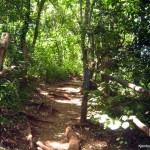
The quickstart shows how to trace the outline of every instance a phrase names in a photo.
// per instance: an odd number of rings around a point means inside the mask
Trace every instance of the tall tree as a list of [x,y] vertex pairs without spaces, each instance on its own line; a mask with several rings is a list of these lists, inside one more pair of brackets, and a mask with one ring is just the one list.
[[[90,55],[93,54],[94,49],[93,42],[93,38],[90,33],[87,33],[90,31],[91,19],[92,14],[93,10],[93,8],[95,1],[91,4],[90,0],[86,0],[84,5],[83,0],[80,0],[80,23],[81,41],[82,58],[83,64],[83,72],[84,76],[83,83],[83,93],[81,109],[81,118],[80,122],[83,123],[87,122],[86,121],[87,111],[88,93],[89,89],[90,90],[91,81],[93,74],[93,66],[94,66],[92,61],[94,56],[91,57]],[[89,46],[87,46],[88,44],[89,43]],[[90,40],[92,42],[89,42]]]
[[35,23],[34,36],[32,44],[32,48],[34,49],[38,35],[39,30],[38,32],[39,29],[40,19],[42,11],[44,7],[44,5],[46,1],[47,0],[40,0],[42,1],[38,1],[37,4],[37,15]]
[[31,8],[30,2],[31,4],[30,0],[26,0],[24,3],[24,11],[25,9],[24,21],[21,32],[21,37],[20,41],[21,39],[20,44],[21,49],[23,52],[23,50],[26,46],[26,36],[29,29],[30,17],[30,8],[31,10],[30,6]]

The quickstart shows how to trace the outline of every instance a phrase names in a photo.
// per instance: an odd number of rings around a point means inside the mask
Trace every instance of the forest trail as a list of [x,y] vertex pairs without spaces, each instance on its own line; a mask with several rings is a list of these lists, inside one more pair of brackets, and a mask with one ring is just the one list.
[[[80,109],[82,97],[80,90],[82,84],[81,80],[75,78],[68,81],[59,82],[54,84],[48,84],[41,82],[38,83],[34,91],[33,96],[29,100],[25,101],[24,106],[21,112],[17,116],[15,115],[16,122],[12,130],[6,131],[1,132],[1,136],[0,138],[1,144],[8,148],[7,150],[30,150],[30,146],[34,150],[41,150],[37,145],[37,143],[49,147],[49,149],[43,148],[42,150],[68,150],[69,144],[65,135],[65,130],[68,125],[75,124],[79,123],[80,119]],[[83,150],[94,150],[107,149],[108,141],[111,139],[107,138],[110,136],[103,130],[100,130],[93,126],[93,127],[75,129],[81,136],[82,141],[81,145]],[[97,134],[102,136],[97,138]],[[27,118],[25,120],[19,118],[23,118]]]
[[35,141],[42,141],[45,145],[49,146],[54,149],[63,150],[68,149],[68,143],[63,142],[64,138],[65,129],[69,124],[76,123],[79,121],[80,113],[81,97],[80,90],[81,82],[80,82],[75,79],[69,82],[64,82],[58,83],[54,85],[53,84],[49,85],[44,84],[40,84],[37,90],[38,92],[38,96],[40,95],[47,105],[51,106],[51,113],[49,117],[53,121],[49,123],[37,122],[33,121],[31,122],[34,135]]
[[[33,138],[34,141],[38,141],[54,150],[67,150],[69,145],[67,141],[66,143],[66,138],[64,133],[67,126],[73,124],[78,124],[80,120],[80,112],[82,96],[80,91],[81,89],[82,82],[76,78],[73,78],[75,79],[65,82],[60,82],[56,84],[40,84],[38,88],[37,87],[36,96],[38,97],[36,101],[41,100],[51,107],[50,118],[53,121],[49,123],[40,122],[36,121],[30,121],[32,130]],[[99,150],[106,147],[106,142],[101,140],[99,141],[94,139],[94,136],[95,132],[89,131],[91,129],[87,128],[77,129],[77,131],[81,135],[83,140],[82,145],[82,150]],[[47,115],[47,110],[46,113]]]

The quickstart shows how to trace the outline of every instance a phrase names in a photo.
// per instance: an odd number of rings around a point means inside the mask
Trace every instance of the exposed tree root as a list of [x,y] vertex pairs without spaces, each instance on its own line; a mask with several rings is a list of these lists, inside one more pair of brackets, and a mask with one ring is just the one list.
[[57,109],[50,106],[45,103],[47,102],[29,102],[24,104],[29,108],[33,106],[35,106],[36,112],[37,113],[43,112],[41,111],[44,110],[50,111],[51,115],[53,115],[57,113],[60,113]]
[[81,139],[80,135],[73,130],[72,126],[68,126],[65,131],[65,135],[69,143],[69,147],[68,150],[80,150],[81,148],[81,144],[80,146],[81,140]]
[[39,141],[37,142],[36,143],[37,147],[38,145],[37,149],[40,150],[54,150],[54,149],[49,147],[45,145],[40,141]]
[[55,122],[51,120],[53,119],[47,118],[43,118],[45,117],[38,115],[40,116],[38,116],[34,114],[32,114],[28,112],[22,111],[24,112],[19,112],[22,114],[26,116],[27,118],[37,120],[35,121],[46,122],[51,123]]
[[26,119],[27,125],[27,134],[26,138],[29,143],[29,150],[35,150],[35,148],[33,142],[33,136],[32,135],[30,121],[29,123],[28,119]]
[[71,98],[66,94],[61,94],[53,93],[49,93],[49,95],[53,95],[55,97],[60,97],[70,100],[73,98]]

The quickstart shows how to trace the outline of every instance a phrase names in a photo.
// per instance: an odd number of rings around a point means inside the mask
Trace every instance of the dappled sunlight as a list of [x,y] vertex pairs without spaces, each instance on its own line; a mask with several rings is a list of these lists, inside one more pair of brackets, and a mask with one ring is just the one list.
[[60,100],[54,100],[57,102],[67,104],[74,104],[78,106],[81,106],[81,101],[78,99],[74,99],[70,100],[62,100],[64,101]]
[[96,140],[98,141],[88,141],[90,142],[86,144],[88,145],[84,145],[86,146],[81,149],[83,150],[95,150],[93,149],[98,150],[104,149],[108,146],[106,142],[104,141]]
[[69,147],[69,143],[65,143],[53,141],[47,140],[45,143],[46,145],[54,149],[57,149],[62,150],[60,149],[64,150],[67,150]]
[[44,142],[39,141],[35,143],[40,147],[37,148],[41,150],[41,148],[45,150],[52,150],[50,149],[57,150],[68,150],[69,146],[69,143],[65,143],[53,141],[48,140]]
[[46,91],[44,91],[40,90],[40,94],[47,96],[49,93]]
[[[48,88],[45,90],[44,90],[40,88],[38,88],[38,90],[40,94],[49,98],[49,97],[51,98],[55,97],[55,100],[53,100],[60,103],[69,104],[74,104],[78,106],[81,106],[80,89],[82,88],[78,87],[76,88],[67,86],[61,87],[58,86],[58,88]],[[77,94],[78,92],[78,98],[77,95],[75,97],[74,94]]]
[[67,87],[63,87],[59,88],[56,89],[60,90],[63,90],[69,93],[72,92],[76,93],[80,92],[80,88]]

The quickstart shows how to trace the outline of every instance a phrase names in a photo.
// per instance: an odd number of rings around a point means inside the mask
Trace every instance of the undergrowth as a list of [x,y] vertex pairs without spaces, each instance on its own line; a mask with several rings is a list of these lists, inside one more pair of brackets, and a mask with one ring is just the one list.
[[[150,143],[148,140],[146,135],[136,127],[132,120],[133,120],[133,116],[138,118],[143,122],[147,124],[149,124],[150,123],[150,119],[149,114],[150,114],[149,107],[149,97],[144,95],[142,95],[135,93],[134,94],[132,90],[122,88],[120,87],[118,88],[117,85],[111,84],[110,85],[110,90],[111,92],[109,96],[104,96],[104,91],[103,86],[101,86],[95,91],[90,91],[89,98],[89,103],[88,114],[87,118],[96,124],[102,124],[105,130],[107,129],[112,130],[118,134],[115,141],[119,145],[117,146],[126,147],[127,145],[131,147],[138,148],[139,143],[140,144],[148,144]],[[119,89],[117,90],[113,91],[115,90],[114,89]]]

